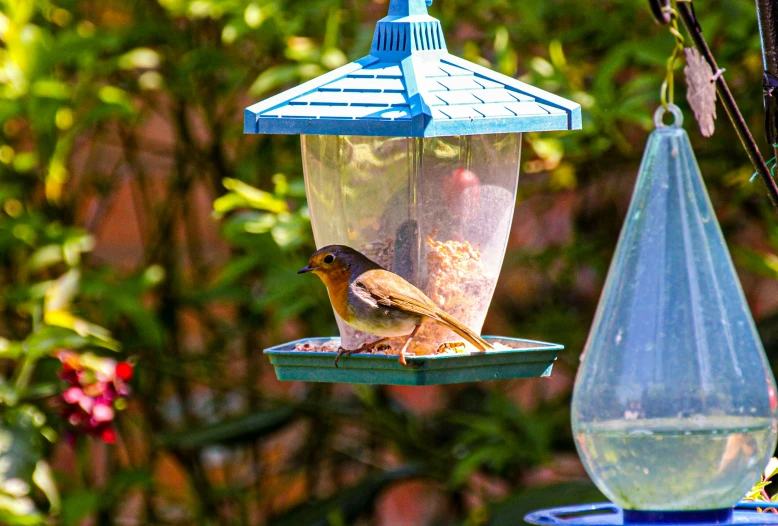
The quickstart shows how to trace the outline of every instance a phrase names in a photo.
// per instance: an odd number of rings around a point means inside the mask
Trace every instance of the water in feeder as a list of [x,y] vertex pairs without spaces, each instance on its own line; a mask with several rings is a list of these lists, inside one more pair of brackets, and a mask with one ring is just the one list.
[[776,445],[776,410],[775,383],[687,137],[680,125],[680,111],[672,106],[677,122],[671,126],[661,124],[662,109],[657,112],[657,128],[649,138],[634,192],[582,360],[574,391],[572,419],[576,444],[587,471],[603,493],[626,510],[700,510],[732,507],[758,479]]

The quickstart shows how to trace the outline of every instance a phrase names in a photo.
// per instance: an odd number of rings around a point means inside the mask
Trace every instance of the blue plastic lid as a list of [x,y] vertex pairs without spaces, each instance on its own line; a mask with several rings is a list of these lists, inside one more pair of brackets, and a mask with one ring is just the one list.
[[581,129],[580,105],[448,53],[440,22],[427,14],[426,0],[391,0],[388,15],[377,23],[370,54],[365,57],[249,107],[245,111],[244,133],[253,134],[304,134],[418,137]]
[[[535,511],[526,515],[524,519],[527,523],[535,525],[603,526],[627,526],[631,525],[654,526],[703,526],[726,525],[767,525],[778,524],[778,514],[756,511],[760,503],[748,502],[742,502],[734,509],[688,511],[673,511],[669,512],[624,510],[611,503],[604,503],[559,507]],[[766,503],[761,503],[763,508]]]

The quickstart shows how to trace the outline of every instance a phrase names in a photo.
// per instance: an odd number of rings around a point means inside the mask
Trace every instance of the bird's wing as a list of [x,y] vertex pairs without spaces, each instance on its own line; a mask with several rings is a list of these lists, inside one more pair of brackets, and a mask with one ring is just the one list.
[[355,281],[356,287],[362,290],[364,295],[373,299],[377,304],[410,312],[429,317],[436,318],[437,306],[417,288],[396,274],[382,269],[375,269],[362,273]]
[[377,304],[416,314],[430,318],[452,330],[472,344],[481,351],[494,348],[490,344],[473,331],[438,307],[420,290],[396,274],[383,269],[374,269],[362,273],[354,282],[362,297],[368,297],[374,300]]

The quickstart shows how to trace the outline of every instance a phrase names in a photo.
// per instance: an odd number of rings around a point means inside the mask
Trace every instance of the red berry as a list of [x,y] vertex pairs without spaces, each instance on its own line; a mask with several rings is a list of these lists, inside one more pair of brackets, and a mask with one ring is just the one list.
[[116,365],[115,374],[116,377],[124,381],[128,381],[132,378],[133,374],[133,369],[131,365],[127,362],[121,362]]
[[477,217],[480,210],[481,200],[481,185],[479,177],[471,171],[466,169],[461,168],[455,170],[448,176],[443,179],[443,187],[444,199],[452,214],[461,218],[465,223],[473,220]]
[[108,444],[114,444],[116,440],[116,436],[115,432],[113,428],[107,427],[102,431],[100,435],[100,439],[104,442]]

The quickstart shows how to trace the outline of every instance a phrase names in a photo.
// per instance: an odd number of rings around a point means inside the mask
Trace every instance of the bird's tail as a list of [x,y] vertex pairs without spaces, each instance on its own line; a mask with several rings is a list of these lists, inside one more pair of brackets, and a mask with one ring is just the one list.
[[479,335],[467,327],[458,320],[441,309],[437,309],[436,313],[438,323],[442,324],[466,340],[480,351],[493,350],[493,346]]

